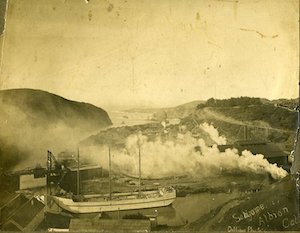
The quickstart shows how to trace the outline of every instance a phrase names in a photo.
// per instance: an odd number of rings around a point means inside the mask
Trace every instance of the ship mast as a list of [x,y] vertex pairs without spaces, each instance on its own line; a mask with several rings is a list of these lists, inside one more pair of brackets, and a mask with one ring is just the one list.
[[81,194],[80,193],[80,172],[79,157],[79,149],[78,147],[77,154],[77,195]]
[[111,156],[110,145],[108,149],[109,151],[108,150],[109,154],[109,200],[111,200],[112,195],[111,180]]
[[139,188],[139,193],[138,194],[140,199],[141,197],[141,157],[140,148],[140,144],[138,145],[139,159],[139,184],[138,182]]
[[46,193],[45,198],[46,198],[45,200],[46,210],[48,210],[49,206],[48,207],[49,203],[49,197],[51,194],[50,178],[51,168],[51,155],[49,149],[47,152],[47,163],[46,180]]

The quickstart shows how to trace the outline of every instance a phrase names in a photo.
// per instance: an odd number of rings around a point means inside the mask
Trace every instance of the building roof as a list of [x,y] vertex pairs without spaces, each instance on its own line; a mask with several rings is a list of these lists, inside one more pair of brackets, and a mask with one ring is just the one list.
[[233,144],[227,145],[218,145],[218,149],[222,152],[229,148],[236,148],[239,152],[240,153],[245,150],[249,150],[250,151],[254,154],[263,154],[265,158],[285,157],[288,155],[275,144],[261,141],[243,140],[245,141],[238,141]]
[[34,198],[33,198],[30,200],[20,208],[16,211],[16,213],[10,218],[13,220],[17,223],[24,228],[28,225],[39,212],[44,208],[44,204]]
[[6,191],[1,191],[0,194],[0,209],[7,205],[10,202],[14,200],[21,195],[17,193],[10,193]]
[[22,228],[18,227],[15,223],[11,222],[7,222],[9,223],[5,224],[1,230],[6,231],[10,231],[15,232],[22,231]]
[[69,231],[84,232],[109,231],[115,232],[120,231],[138,231],[149,232],[151,229],[151,225],[150,220],[148,220],[142,219],[144,220],[136,219],[121,219],[117,220],[105,219],[71,219],[70,225],[69,229],[71,230]]
[[14,175],[18,176],[23,175],[33,174],[37,172],[45,174],[46,172],[46,168],[40,167],[39,166],[32,168],[33,167],[29,167],[22,170],[11,171],[6,174],[10,175]]
[[[44,204],[39,201],[35,198],[28,199],[22,195],[20,195],[16,197],[22,197],[22,198],[21,202],[14,199],[11,201],[15,201],[16,203],[10,207],[11,211],[9,212],[9,216],[5,216],[2,228],[0,229],[5,230],[19,230],[23,231],[27,229],[29,230],[33,230],[37,223],[38,225],[40,220],[44,217],[40,215],[41,211],[43,214]],[[14,209],[11,208],[13,207]]]
[[[103,168],[99,165],[80,165],[80,166],[79,170],[81,171],[86,170],[99,169]],[[77,171],[78,168],[74,166],[75,167],[71,166],[73,167],[69,167],[70,171]]]

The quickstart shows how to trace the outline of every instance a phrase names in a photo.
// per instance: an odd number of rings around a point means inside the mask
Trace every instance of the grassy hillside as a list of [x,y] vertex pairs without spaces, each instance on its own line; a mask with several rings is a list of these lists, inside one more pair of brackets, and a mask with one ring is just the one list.
[[75,147],[79,140],[112,124],[107,113],[102,109],[90,104],[71,101],[61,97],[44,91],[27,89],[0,90],[0,151],[2,166],[6,168],[16,165],[17,161],[27,161],[23,166],[33,166],[37,163],[44,163],[45,159],[46,149],[57,151]]
[[196,111],[185,119],[186,122],[191,122],[195,119],[200,122],[205,121],[212,122],[218,129],[222,133],[229,139],[229,142],[233,142],[244,137],[244,127],[248,128],[247,134],[250,139],[260,139],[282,144],[289,147],[293,144],[293,139],[297,125],[297,113],[290,107],[294,104],[296,105],[296,100],[275,100],[271,101],[257,98],[242,97],[240,98],[234,98],[223,100],[209,99],[206,103],[198,105]]
[[270,105],[256,105],[251,106],[241,106],[234,108],[229,108],[224,107],[214,108],[214,111],[218,112],[226,116],[233,117],[234,119],[247,122],[252,121],[263,121],[267,123],[274,128],[279,128],[285,130],[293,130],[296,128],[297,118],[297,114],[294,112],[286,110],[286,109]]
[[206,107],[211,107],[214,111],[224,115],[224,116],[231,117],[237,120],[245,122],[250,121],[263,121],[267,123],[274,128],[280,128],[286,130],[294,130],[296,126],[297,120],[297,115],[291,106],[294,105],[296,108],[296,104],[295,100],[276,100],[267,102],[258,98],[242,97],[238,98],[234,98],[222,100],[215,99],[211,98],[204,104],[197,105],[197,109],[200,110]]

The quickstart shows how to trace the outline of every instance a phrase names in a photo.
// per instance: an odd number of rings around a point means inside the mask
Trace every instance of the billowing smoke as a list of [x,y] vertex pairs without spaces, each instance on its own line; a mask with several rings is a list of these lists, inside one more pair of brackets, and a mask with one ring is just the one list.
[[[173,176],[189,175],[198,177],[211,176],[216,176],[224,173],[228,174],[244,173],[265,174],[269,174],[275,179],[283,178],[287,175],[286,171],[278,167],[274,164],[270,164],[262,155],[254,155],[249,151],[243,151],[241,155],[234,149],[228,149],[224,152],[220,152],[216,145],[210,147],[205,144],[204,139],[197,140],[187,133],[184,137],[175,141],[162,141],[159,137],[154,141],[150,141],[147,137],[140,135],[132,135],[127,138],[125,149],[119,150],[116,149],[112,150],[112,161],[113,163],[112,170],[133,176],[138,176],[138,156],[140,147],[142,174],[142,178],[159,178]],[[107,167],[108,155],[107,148],[103,149],[98,148],[96,159],[99,164],[99,162],[105,167]],[[89,148],[89,153],[93,153],[95,148]],[[200,147],[200,151],[195,150],[196,146]]]
[[31,119],[27,113],[13,106],[7,105],[1,103],[0,110],[0,166],[5,170],[22,170],[28,167],[32,168],[39,164],[46,167],[46,156],[47,150],[50,150],[56,154],[62,151],[69,150],[76,150],[79,141],[98,131],[100,127],[94,126],[94,129],[89,129],[80,121],[76,122],[75,126],[71,126],[62,121],[58,121],[51,123],[51,120],[36,117],[36,119]]
[[223,145],[227,144],[227,141],[225,137],[220,135],[219,136],[219,131],[215,128],[214,127],[212,124],[209,124],[205,122],[201,124],[200,127],[203,130],[207,133],[208,133],[212,140],[216,142],[219,145]]

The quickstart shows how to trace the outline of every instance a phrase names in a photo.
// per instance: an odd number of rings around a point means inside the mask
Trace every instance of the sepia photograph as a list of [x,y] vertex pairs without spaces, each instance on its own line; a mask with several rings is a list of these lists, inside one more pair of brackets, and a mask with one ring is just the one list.
[[299,0],[0,0],[0,232],[229,232],[249,232],[300,231],[300,100],[299,57]]

